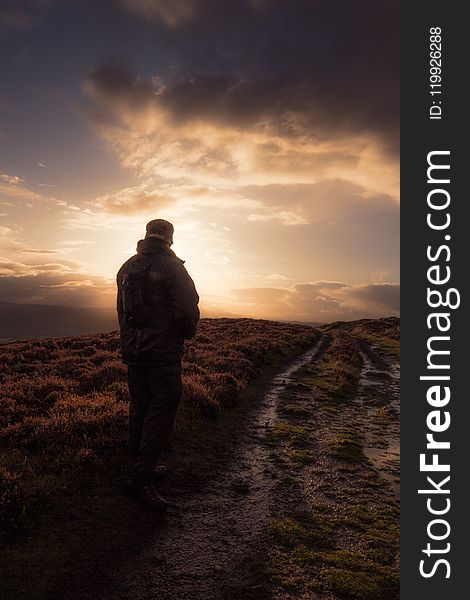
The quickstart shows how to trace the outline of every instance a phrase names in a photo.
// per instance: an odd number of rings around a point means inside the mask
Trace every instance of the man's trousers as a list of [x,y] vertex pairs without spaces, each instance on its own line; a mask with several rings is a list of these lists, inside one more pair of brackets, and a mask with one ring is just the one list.
[[130,455],[134,462],[131,477],[135,482],[142,483],[153,479],[157,462],[173,427],[182,392],[181,367],[181,361],[164,366],[156,365],[148,366],[128,365],[128,380],[130,396],[129,419],[129,443]]

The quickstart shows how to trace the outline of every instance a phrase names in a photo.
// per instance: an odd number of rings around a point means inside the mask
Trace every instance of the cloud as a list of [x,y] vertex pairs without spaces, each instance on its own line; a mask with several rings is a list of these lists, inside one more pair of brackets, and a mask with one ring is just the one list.
[[[398,3],[392,0],[315,0],[107,0],[101,4],[80,0],[73,4],[78,14],[108,16],[109,37],[87,41],[91,50],[122,47],[130,59],[112,59],[96,65],[82,82],[86,116],[107,148],[131,174],[122,174],[123,188],[114,190],[107,180],[93,198],[83,198],[77,189],[67,192],[58,178],[56,188],[65,198],[39,204],[47,185],[33,186],[16,175],[0,175],[0,192],[13,220],[27,201],[32,208],[29,226],[19,217],[24,228],[7,234],[3,281],[14,296],[27,298],[27,288],[39,302],[75,302],[73,295],[87,303],[109,284],[84,273],[86,267],[112,273],[118,261],[132,248],[146,221],[157,216],[169,218],[177,225],[177,249],[187,261],[203,294],[217,291],[220,310],[273,317],[324,320],[336,315],[355,315],[368,308],[376,314],[392,305],[394,289],[352,283],[370,280],[377,276],[385,281],[397,277],[398,239]],[[12,2],[36,25],[51,2],[47,0]],[[62,164],[37,151],[32,160],[36,166]],[[154,43],[154,52],[140,53],[146,44],[135,44],[137,35]],[[238,289],[233,307],[225,297],[234,286]],[[48,249],[52,238],[60,251]],[[120,34],[129,30],[124,47]],[[64,257],[81,259],[82,263],[67,261]]]
[[41,262],[35,263],[15,261],[2,258],[0,258],[0,275],[18,277],[28,275],[34,276],[38,275],[53,274],[55,275],[60,274],[67,275],[76,272],[77,264],[72,261],[50,262]]
[[[335,117],[333,129],[323,131],[325,118],[308,118],[301,110],[294,107],[291,90],[286,93],[285,101],[280,104],[270,88],[264,91],[255,89],[246,96],[248,83],[230,77],[224,78],[208,76],[167,83],[157,76],[145,79],[135,73],[124,62],[116,61],[97,67],[82,85],[89,100],[88,113],[93,124],[112,152],[116,154],[124,167],[132,168],[151,192],[149,181],[184,183],[205,187],[285,183],[316,183],[324,179],[342,178],[373,190],[385,189],[397,199],[399,185],[396,159],[384,153],[380,136],[367,128],[342,129]],[[289,120],[289,128],[282,125],[283,117]],[[314,100],[305,98],[305,105],[309,107]]]
[[185,121],[201,120],[243,127],[264,126],[268,123],[283,136],[312,135],[334,135],[361,131],[380,136],[385,149],[397,151],[399,98],[399,18],[398,3],[392,0],[360,0],[354,3],[335,0],[252,1],[186,0],[124,0],[123,5],[154,25],[157,50],[173,57],[172,71],[157,73],[164,85],[158,100],[173,118]]
[[311,283],[299,284],[289,288],[258,287],[235,289],[233,291],[237,299],[240,312],[246,311],[261,316],[269,314],[274,318],[318,322],[330,322],[336,320],[352,320],[366,317],[375,318],[386,316],[397,316],[399,312],[399,303],[400,285],[395,283],[369,283],[352,285],[340,282],[319,281]]
[[22,247],[21,250],[22,252],[36,254],[57,254],[57,250],[47,249],[38,249],[34,248]]
[[0,34],[10,31],[19,31],[27,29],[32,26],[32,19],[28,13],[20,7],[13,4],[13,3],[9,5],[8,3],[4,6],[0,7]]
[[18,231],[10,227],[0,226],[0,285],[2,292],[2,300],[12,302],[55,304],[67,304],[77,306],[112,306],[114,302],[115,286],[114,280],[98,275],[83,272],[81,265],[76,261],[61,257],[58,250],[47,248],[36,248],[26,244],[20,239]]
[[16,185],[22,183],[24,183],[24,179],[18,176],[14,176],[2,173],[0,173],[0,181],[2,181],[9,184]]
[[173,203],[175,199],[162,193],[158,193],[155,191],[147,191],[143,186],[139,187],[125,188],[114,193],[106,194],[96,199],[93,203],[95,207],[104,209],[111,214],[122,215],[132,215],[146,213],[151,213],[155,214]]
[[[18,177],[6,176],[8,179],[2,177],[0,180],[0,198],[4,199],[4,198],[16,200],[37,201],[45,201],[51,199],[43,195],[33,191],[22,185],[25,181]],[[1,183],[2,180],[6,183]]]
[[57,254],[56,250],[48,248],[36,248],[26,244],[20,240],[19,233],[18,231],[11,227],[5,226],[0,226],[0,250],[7,253],[11,252],[17,256],[23,254],[37,254],[42,255]]
[[57,3],[57,0],[2,0],[2,4],[0,7],[0,35],[5,34],[11,31],[16,31],[18,32],[28,30],[38,25],[41,21],[44,13],[55,4]]
[[66,305],[81,306],[112,306],[115,301],[115,282],[104,277],[88,274],[78,271],[76,263],[64,261],[56,263],[44,263],[30,264],[5,260],[0,258],[0,285],[2,289],[2,300],[10,302]]
[[99,110],[100,105],[107,104],[112,111],[111,115],[123,117],[127,111],[141,111],[148,107],[154,99],[157,90],[153,83],[146,81],[141,77],[133,72],[125,63],[119,60],[114,60],[100,66],[89,74],[83,84],[84,89],[92,98],[96,104],[97,111],[94,116],[106,122],[111,118]]
[[191,18],[198,3],[193,0],[121,0],[122,4],[130,11],[140,15],[149,20],[160,21],[171,27],[175,26]]
[[[398,198],[398,175],[397,166],[399,99],[398,3],[392,0],[360,0],[356,4],[337,0],[306,1],[244,0],[237,2],[214,0],[120,0],[120,6],[141,18],[153,31],[157,54],[165,58],[143,77],[130,62],[115,60],[97,66],[82,84],[89,101],[88,111],[97,130],[125,167],[131,167],[145,184],[147,195],[158,192],[148,181],[154,178],[197,186],[287,183],[312,183],[340,177],[372,190],[386,189],[389,195]],[[265,212],[253,211],[251,219],[260,221],[273,218]],[[302,220],[289,214],[284,217],[285,224],[298,223]]]
[[267,280],[274,281],[286,281],[290,279],[290,278],[278,273],[273,273],[267,277]]
[[371,192],[363,187],[349,181],[337,179],[323,181],[313,184],[273,184],[258,186],[246,186],[239,189],[239,194],[244,197],[258,201],[270,211],[276,214],[288,210],[302,218],[304,222],[328,225],[339,222],[357,222],[378,227],[386,223],[398,233],[399,206],[389,194]]
[[347,301],[352,305],[359,306],[372,304],[375,308],[388,307],[395,313],[399,312],[400,301],[400,287],[398,284],[384,283],[374,283],[372,284],[365,284],[353,286],[342,293],[346,293]]

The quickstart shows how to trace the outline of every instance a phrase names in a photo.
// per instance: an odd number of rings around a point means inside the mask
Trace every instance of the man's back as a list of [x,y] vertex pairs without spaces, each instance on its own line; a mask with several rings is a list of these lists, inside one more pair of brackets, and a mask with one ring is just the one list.
[[[117,274],[118,296],[117,308],[121,334],[121,347],[124,360],[132,364],[150,364],[181,359],[184,340],[193,337],[199,316],[198,302],[199,298],[193,282],[181,261],[163,240],[150,237],[139,241],[137,248],[137,254],[124,263]],[[141,286],[142,301],[145,306],[146,318],[145,323],[136,325],[133,321],[126,304],[126,283],[129,279],[129,273],[138,272],[139,267],[142,271],[142,283],[137,279],[137,286]]]

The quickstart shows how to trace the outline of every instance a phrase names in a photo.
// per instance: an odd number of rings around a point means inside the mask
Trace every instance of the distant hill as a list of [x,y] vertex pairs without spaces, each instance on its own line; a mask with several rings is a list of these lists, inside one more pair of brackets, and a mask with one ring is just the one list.
[[0,302],[0,343],[16,340],[34,338],[75,336],[93,333],[104,333],[118,329],[116,312],[112,309],[74,307],[55,305],[23,304],[16,303]]
[[333,329],[343,329],[351,333],[360,334],[375,337],[387,337],[393,340],[400,340],[400,319],[396,317],[383,317],[385,318],[371,319],[363,319],[352,321],[337,321],[321,326],[321,329],[325,331],[329,331]]

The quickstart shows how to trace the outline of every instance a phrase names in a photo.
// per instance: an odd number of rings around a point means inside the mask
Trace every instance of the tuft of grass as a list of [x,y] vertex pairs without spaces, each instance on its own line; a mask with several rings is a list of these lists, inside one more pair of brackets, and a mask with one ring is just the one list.
[[380,571],[374,569],[361,570],[341,568],[332,568],[325,571],[322,578],[324,586],[342,598],[346,598],[354,600],[397,600],[399,596],[399,579],[395,569],[385,567],[381,567]]
[[311,411],[307,407],[303,405],[290,403],[281,404],[278,409],[280,413],[284,415],[290,417],[299,418],[306,418],[311,415]]
[[[330,515],[327,509],[314,515],[310,514],[302,519],[291,517],[270,521],[269,531],[284,553],[276,562],[277,569],[272,575],[284,588],[292,577],[297,590],[308,588],[331,592],[342,598],[353,600],[399,600],[399,576],[396,564],[396,555],[399,545],[397,517],[389,506],[382,514],[377,507],[372,510],[364,506],[356,505],[350,510],[351,515],[344,517]],[[360,552],[335,547],[335,531],[352,521],[356,522],[362,533],[362,548]]]
[[361,319],[356,321],[332,323],[321,328],[325,331],[332,331],[339,330],[346,331],[358,338],[379,345],[389,354],[399,359],[400,345],[400,319],[395,317],[387,317],[379,319]]
[[321,514],[305,513],[301,513],[284,519],[273,519],[268,524],[268,531],[277,542],[283,546],[295,549],[301,547],[305,547],[308,549],[318,549],[331,547],[333,540],[333,535],[334,527],[328,516]]
[[364,340],[369,343],[373,343],[379,346],[384,350],[386,354],[396,359],[400,359],[400,343],[399,339],[392,339],[388,337],[379,335],[363,334],[359,334],[357,337]]
[[356,395],[362,364],[362,360],[356,340],[346,331],[340,330],[329,332],[330,342],[322,356],[321,360],[312,365],[308,365],[298,370],[294,376],[295,379],[313,386],[322,393],[323,399],[334,403],[349,402]]
[[274,425],[267,434],[266,436],[268,440],[274,442],[282,439],[291,443],[296,443],[308,441],[308,430],[304,427],[281,422]]
[[312,459],[311,453],[306,451],[300,450],[290,450],[287,455],[291,464],[296,468],[301,468],[311,463]]
[[363,452],[361,443],[350,434],[340,434],[333,439],[327,441],[327,444],[335,458],[353,463],[358,463],[365,460],[365,456]]

